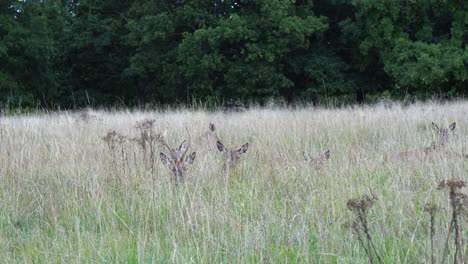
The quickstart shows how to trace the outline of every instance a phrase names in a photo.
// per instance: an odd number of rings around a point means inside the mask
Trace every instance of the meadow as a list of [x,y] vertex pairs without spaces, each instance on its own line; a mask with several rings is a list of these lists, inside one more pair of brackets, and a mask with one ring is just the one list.
[[[369,258],[349,224],[354,216],[347,206],[349,200],[367,195],[377,198],[368,213],[368,225],[376,250],[384,263],[429,263],[432,253],[439,264],[443,257],[451,216],[450,200],[447,191],[437,189],[440,181],[451,179],[468,181],[468,161],[458,154],[468,153],[468,101],[447,103],[418,103],[406,106],[396,103],[384,103],[372,106],[329,109],[306,107],[295,109],[284,109],[279,107],[253,108],[241,113],[227,113],[188,109],[147,112],[131,111],[33,114],[0,117],[0,262],[9,263],[369,263]],[[161,145],[153,144],[153,156],[136,141],[141,135],[136,125],[151,119],[153,130],[175,149],[183,140],[190,141],[188,152],[197,152],[193,164],[188,164],[184,183],[175,184],[171,170],[160,159]],[[239,147],[248,142],[250,146],[235,168],[227,173],[223,171],[223,154],[208,145],[204,137],[210,123],[215,124],[218,135],[226,146]],[[436,138],[431,122],[445,128],[456,121],[456,126],[443,150],[424,158],[400,158],[399,152],[429,146]],[[304,152],[313,157],[321,154],[330,149],[330,158],[318,168],[303,159]],[[424,209],[427,204],[436,205],[433,253],[431,248],[429,215]],[[468,219],[466,214],[460,223],[464,240],[462,251],[467,257]],[[447,260],[453,262],[454,249],[452,235]],[[123,136],[112,142],[104,138],[111,132]]]

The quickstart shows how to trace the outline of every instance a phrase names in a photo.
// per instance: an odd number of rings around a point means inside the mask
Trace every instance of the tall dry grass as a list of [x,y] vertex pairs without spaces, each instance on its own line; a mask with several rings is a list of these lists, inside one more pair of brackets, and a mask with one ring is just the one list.
[[[228,114],[186,110],[159,112],[94,112],[89,119],[72,113],[42,114],[0,118],[0,258],[2,262],[127,263],[167,262],[186,263],[306,262],[313,263],[366,263],[369,259],[353,233],[345,224],[353,216],[346,206],[348,199],[370,192],[378,197],[368,215],[368,224],[376,250],[384,263],[422,263],[431,261],[431,240],[435,244],[434,257],[441,260],[450,219],[450,201],[445,193],[436,189],[440,180],[455,179],[468,180],[468,162],[453,154],[468,153],[468,102],[455,102],[448,104],[417,104],[405,108],[398,104],[332,110],[308,108],[294,110],[276,109],[252,109],[245,112]],[[170,169],[155,158],[152,170],[141,148],[133,139],[138,138],[137,122],[154,118],[154,127],[172,147],[186,139],[191,138],[191,151],[197,151],[196,160],[187,170],[185,183],[175,187]],[[240,159],[237,170],[226,178],[222,168],[224,160],[223,154],[206,146],[202,135],[208,130],[209,122],[216,125],[218,135],[227,146],[234,146],[249,142],[248,152]],[[457,121],[457,127],[443,153],[426,159],[400,159],[398,153],[410,149],[427,146],[436,139],[430,127],[432,121],[444,127]],[[302,159],[304,151],[315,157],[330,149],[330,159],[318,170]],[[430,203],[439,205],[432,240],[425,205]],[[113,151],[103,139],[110,131],[115,131],[129,139],[117,143]],[[461,224],[462,237],[467,238],[466,218]]]

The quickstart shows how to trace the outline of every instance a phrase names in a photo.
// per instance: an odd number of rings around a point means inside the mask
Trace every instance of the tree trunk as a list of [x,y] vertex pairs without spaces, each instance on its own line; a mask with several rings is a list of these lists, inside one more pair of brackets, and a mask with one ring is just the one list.
[[135,77],[135,80],[137,105],[140,110],[144,110],[145,108],[146,90],[146,84],[143,80],[142,78]]
[[364,90],[361,88],[357,88],[356,91],[356,102],[360,105],[364,104],[365,96]]

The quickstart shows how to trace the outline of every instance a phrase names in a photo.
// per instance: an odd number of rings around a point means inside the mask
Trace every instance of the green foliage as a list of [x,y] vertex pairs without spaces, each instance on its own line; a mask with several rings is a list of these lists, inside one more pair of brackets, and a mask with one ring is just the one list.
[[51,101],[56,97],[60,75],[56,70],[55,59],[58,45],[54,30],[59,29],[63,26],[60,12],[56,1],[48,1],[46,5],[43,1],[6,1],[0,8],[0,103],[19,104],[23,106],[35,104],[36,99],[44,103]]
[[261,0],[166,1],[146,0],[126,0],[122,1],[98,0],[65,1],[55,0],[7,0],[0,3],[0,103],[16,107],[39,106],[48,108],[60,105],[67,108],[89,105],[131,105],[189,103],[193,100],[220,101],[230,98],[242,98],[260,101],[270,97],[281,97],[289,103],[299,99],[318,103],[324,99],[356,97],[357,101],[382,96],[404,97],[410,95],[421,97],[466,95],[467,79],[468,1],[384,1],[346,0],[321,1]]
[[[126,20],[125,15],[132,1],[117,1],[104,0],[100,1],[88,0],[77,1],[73,2],[67,7],[71,12],[70,22],[67,26],[64,39],[64,64],[68,65],[66,74],[68,85],[63,98],[68,105],[98,104],[107,104],[124,101],[132,95],[132,87],[129,81],[121,75],[127,64],[128,58],[128,49],[123,40],[126,33]],[[96,100],[94,103],[89,98]]]
[[418,94],[436,94],[450,96],[454,96],[463,92],[467,83],[467,63],[466,46],[468,34],[468,3],[464,1],[419,1],[415,2],[393,1],[351,1],[356,11],[353,17],[342,22],[343,36],[353,48],[352,56],[356,65],[362,70],[378,71],[383,70],[389,78],[387,85],[393,92],[401,94],[408,91]]
[[[203,28],[184,35],[184,39],[179,47],[179,60],[182,64],[184,76],[187,80],[197,80],[189,84],[194,91],[200,91],[199,96],[247,97],[260,99],[264,97],[282,95],[290,100],[301,92],[306,91],[311,83],[318,79],[310,72],[304,72],[304,68],[313,68],[316,63],[311,59],[303,59],[310,55],[311,43],[318,42],[318,36],[326,30],[327,26],[324,18],[311,15],[302,15],[296,9],[292,1],[253,1],[246,7],[241,6],[228,17],[219,19],[219,22],[211,27]],[[311,6],[302,6],[303,10]]]

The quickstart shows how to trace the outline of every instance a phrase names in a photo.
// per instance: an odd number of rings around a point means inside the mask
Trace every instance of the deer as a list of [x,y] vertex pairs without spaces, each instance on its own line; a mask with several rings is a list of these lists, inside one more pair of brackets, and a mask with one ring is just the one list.
[[206,139],[209,147],[212,149],[217,145],[217,143],[220,139],[217,134],[216,128],[214,124],[212,123],[209,124],[209,129],[205,134]]
[[239,148],[231,148],[229,149],[225,147],[223,143],[219,140],[216,143],[217,147],[219,151],[224,153],[225,161],[224,165],[223,166],[223,170],[227,172],[229,169],[229,171],[234,170],[237,166],[241,156],[247,152],[249,147],[249,143],[246,143]]
[[208,130],[204,132],[199,136],[195,139],[195,145],[202,147],[202,149],[206,149],[211,151],[216,150],[216,145],[218,140],[221,140],[218,136],[216,127],[213,123],[209,123]]
[[303,156],[305,161],[310,162],[311,166],[312,164],[316,170],[318,170],[324,165],[326,161],[330,159],[330,150],[326,150],[325,152],[320,155],[315,157],[311,157],[308,153],[304,152],[303,151]]
[[190,155],[186,155],[188,151],[189,145],[185,140],[179,145],[178,149],[170,148],[164,140],[160,139],[160,143],[167,152],[169,154],[167,155],[160,151],[160,159],[163,164],[169,166],[173,173],[174,178],[173,178],[176,185],[185,181],[185,176],[187,169],[187,165],[192,165],[196,157],[196,152],[192,152]]
[[433,141],[428,147],[424,147],[406,151],[399,153],[399,157],[403,159],[416,158],[422,159],[426,158],[432,154],[443,151],[444,147],[448,143],[450,132],[454,131],[456,127],[456,122],[452,123],[448,128],[439,128],[439,126],[432,121],[432,129],[436,132],[437,136],[437,141]]

